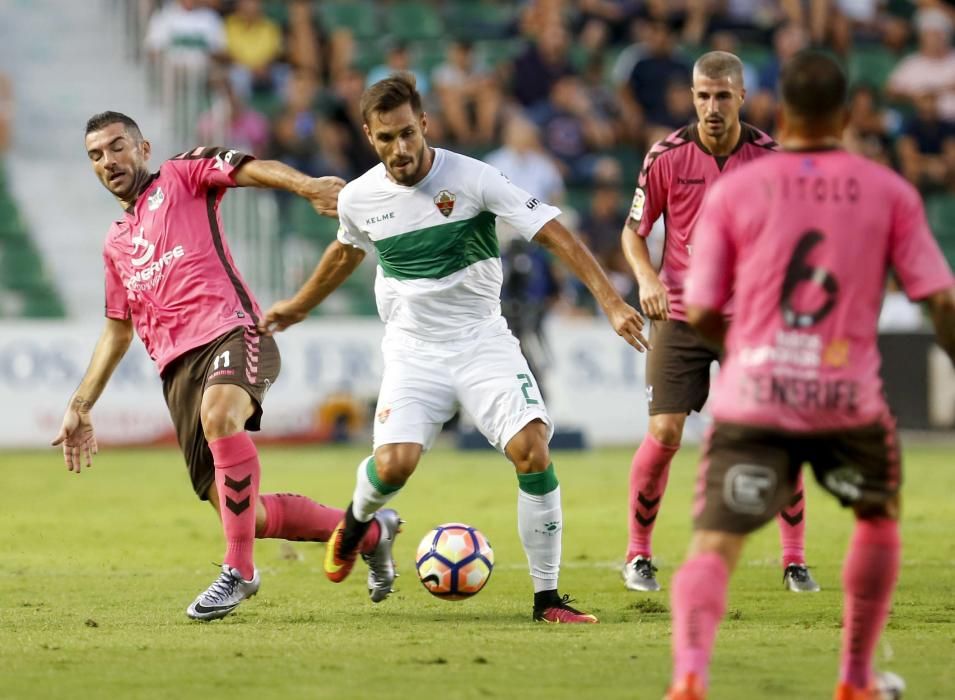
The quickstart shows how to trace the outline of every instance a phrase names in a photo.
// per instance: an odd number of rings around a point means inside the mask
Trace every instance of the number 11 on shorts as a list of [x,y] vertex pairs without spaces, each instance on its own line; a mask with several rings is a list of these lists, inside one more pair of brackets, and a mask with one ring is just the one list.
[[521,386],[522,392],[527,405],[535,405],[539,403],[539,401],[529,396],[528,389],[533,388],[534,386],[533,381],[529,374],[521,373],[516,375],[517,379],[523,382]]

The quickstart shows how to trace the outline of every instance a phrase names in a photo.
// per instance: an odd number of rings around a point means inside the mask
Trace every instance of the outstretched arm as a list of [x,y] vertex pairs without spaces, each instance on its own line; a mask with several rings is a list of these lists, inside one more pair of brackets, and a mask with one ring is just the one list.
[[333,217],[337,215],[337,203],[338,195],[345,183],[341,178],[328,176],[315,178],[306,175],[297,170],[278,161],[268,160],[249,160],[238,167],[233,176],[236,185],[242,187],[254,187],[279,189],[291,192],[309,200],[319,214]]
[[92,455],[98,451],[91,419],[90,411],[104,389],[116,367],[129,348],[133,334],[132,323],[130,319],[120,320],[108,318],[94,351],[91,361],[79,386],[70,400],[64,416],[61,428],[52,445],[63,445],[64,460],[68,470],[80,473],[82,460],[88,468],[92,466]]
[[955,365],[955,288],[950,288],[936,293],[925,300],[931,312],[933,323],[936,333],[936,340],[940,347],[944,350]]
[[572,234],[563,225],[552,219],[539,230],[534,239],[566,264],[590,291],[608,318],[615,331],[629,343],[641,352],[651,346],[642,334],[643,320],[639,314],[621,298],[589,250]]
[[334,241],[326,249],[319,263],[309,279],[292,298],[276,302],[259,322],[259,331],[266,334],[284,330],[290,326],[305,319],[308,313],[346,280],[364,259],[365,253],[359,248]]

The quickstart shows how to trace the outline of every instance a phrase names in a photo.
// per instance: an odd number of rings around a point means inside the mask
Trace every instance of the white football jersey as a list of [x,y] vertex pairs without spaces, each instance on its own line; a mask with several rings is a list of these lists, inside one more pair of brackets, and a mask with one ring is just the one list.
[[388,326],[423,340],[453,340],[464,331],[500,318],[500,297],[503,275],[495,223],[498,216],[525,239],[532,239],[542,226],[559,215],[560,209],[540,201],[512,183],[500,172],[482,161],[435,147],[432,168],[425,178],[411,188],[391,181],[381,163],[346,185],[340,193],[338,207],[340,222],[338,241],[377,255],[378,263],[375,290],[379,314]]

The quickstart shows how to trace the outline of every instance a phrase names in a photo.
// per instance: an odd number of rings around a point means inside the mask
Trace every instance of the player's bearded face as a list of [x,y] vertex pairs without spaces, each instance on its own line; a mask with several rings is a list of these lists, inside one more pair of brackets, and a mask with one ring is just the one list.
[[695,73],[692,88],[697,117],[705,133],[712,138],[721,138],[739,122],[739,114],[746,91],[732,77],[710,78]]
[[425,114],[416,114],[409,104],[405,104],[389,112],[376,112],[372,114],[365,129],[370,141],[378,156],[385,165],[389,175],[397,183],[408,186],[415,184],[424,176],[422,169],[424,164],[427,145],[425,138],[427,127],[427,118]]
[[86,135],[86,147],[94,172],[103,185],[115,196],[120,199],[131,199],[148,171],[146,164],[149,152],[149,144],[128,131],[123,123],[115,123]]

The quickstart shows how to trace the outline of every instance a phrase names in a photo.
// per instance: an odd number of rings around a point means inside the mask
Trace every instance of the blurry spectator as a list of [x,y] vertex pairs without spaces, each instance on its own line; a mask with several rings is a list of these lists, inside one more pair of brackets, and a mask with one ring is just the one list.
[[[312,9],[312,4],[307,0],[291,0],[288,5],[287,35],[285,41],[287,62],[295,69],[306,70],[315,75],[322,75],[323,66],[322,57],[322,39],[316,25]],[[352,54],[348,54],[349,61]]]
[[682,78],[674,78],[669,81],[665,95],[666,115],[661,124],[671,130],[685,125],[693,120],[696,114],[693,102],[690,81]]
[[870,87],[862,85],[853,89],[850,96],[849,109],[849,120],[843,136],[844,147],[848,150],[891,167],[891,159],[889,151],[888,126],[888,118],[885,112],[880,109],[876,92]]
[[779,0],[726,0],[723,4],[722,11],[717,13],[711,21],[710,30],[714,32],[724,32],[729,33],[743,41],[762,44],[769,44],[772,37],[773,29],[785,21],[786,14]]
[[627,33],[631,21],[639,15],[642,9],[642,3],[637,0],[578,0],[577,7],[580,16],[581,32],[583,33],[588,25],[600,24],[608,34],[609,43],[614,44],[626,43],[628,38]]
[[916,186],[929,189],[938,189],[955,184],[955,123],[940,118],[936,96],[930,92],[926,92],[915,98],[916,113],[906,121],[896,144],[900,167],[903,175]]
[[887,92],[891,98],[913,101],[929,90],[938,94],[938,111],[943,119],[955,119],[955,53],[951,45],[953,25],[948,15],[939,8],[920,9],[915,16],[914,21],[918,34],[919,47],[917,52],[908,56],[899,63],[889,76]]
[[[621,292],[621,282],[632,288],[633,275],[624,257],[620,241],[622,226],[627,217],[627,203],[622,196],[622,179],[620,164],[612,158],[602,158],[595,167],[593,188],[589,209],[581,213],[581,218],[578,228],[580,235]],[[617,280],[618,275],[625,279]]]
[[[644,125],[653,126],[665,125],[673,121],[667,105],[667,92],[673,80],[681,80],[688,85],[690,80],[690,66],[678,51],[672,33],[665,22],[654,21],[647,25],[640,50],[632,69],[619,90],[619,94],[625,119],[637,129],[641,129]],[[633,132],[636,137],[640,132]]]
[[450,138],[464,144],[477,143],[487,144],[494,140],[501,104],[501,90],[492,71],[476,60],[472,43],[458,39],[449,46],[446,61],[435,69],[433,79],[437,95]]
[[[328,123],[336,126],[342,149],[351,170],[355,174],[361,174],[377,163],[378,159],[371,147],[364,133],[360,104],[360,99],[366,83],[365,75],[353,68],[347,68],[334,78],[329,91],[324,95],[325,103],[322,110]],[[431,133],[431,122],[429,118],[429,136]]]
[[847,55],[855,39],[871,41],[880,37],[882,30],[882,0],[835,0],[829,24],[829,36],[830,44],[835,51],[843,56]]
[[316,127],[316,115],[314,111],[318,89],[317,81],[309,71],[297,70],[292,73],[286,86],[285,103],[281,112],[273,123],[272,146],[272,157],[313,176],[318,175],[314,161],[315,146],[314,135]]
[[885,12],[881,19],[881,39],[884,46],[893,53],[899,55],[903,52],[908,50],[912,29],[911,20],[916,8],[913,4],[903,0],[890,0],[886,4]]
[[385,64],[378,65],[369,70],[367,77],[367,84],[371,85],[398,72],[409,72],[414,75],[418,92],[425,97],[430,93],[430,82],[426,75],[412,66],[412,59],[410,50],[407,44],[401,41],[396,41],[390,45],[387,51]]
[[216,12],[203,6],[198,0],[173,0],[151,16],[147,29],[144,43],[152,59],[157,60],[163,57],[172,59],[176,63],[194,66],[205,66],[210,58],[222,56],[225,49],[225,34],[222,20]]
[[14,105],[12,83],[6,74],[0,73],[0,155],[9,149],[12,139],[12,125],[14,114]]
[[560,285],[554,273],[548,253],[544,248],[527,241],[516,234],[509,242],[504,243],[502,253],[503,281],[501,293],[501,309],[511,331],[518,338],[532,373],[537,379],[543,395],[546,385],[546,369],[550,353],[544,332],[543,321],[560,296]]
[[260,158],[264,156],[270,137],[270,126],[267,118],[247,105],[228,80],[220,76],[215,76],[212,81],[212,102],[208,110],[199,116],[197,127],[197,136],[200,143],[229,145]]
[[253,90],[272,91],[274,84],[273,65],[283,54],[282,32],[280,26],[263,14],[261,0],[238,0],[235,11],[225,19],[226,51],[234,65],[232,79],[243,95],[249,95]]
[[529,114],[540,128],[543,142],[548,151],[557,158],[565,178],[575,183],[585,183],[590,181],[596,157],[593,152],[611,147],[614,135],[612,126],[602,115],[598,114],[589,100],[578,77],[568,74],[557,80],[553,85],[548,102],[540,103]]
[[487,155],[485,161],[503,173],[517,186],[543,201],[554,204],[560,203],[564,197],[564,184],[560,172],[552,160],[541,147],[537,129],[534,124],[520,116],[514,116],[507,121],[503,131],[503,146]]
[[561,23],[554,23],[539,34],[535,42],[528,45],[513,63],[512,94],[524,107],[533,107],[547,100],[553,85],[559,78],[574,72],[567,56],[569,45],[569,36]]
[[805,31],[799,24],[789,23],[778,28],[773,36],[773,56],[759,73],[759,90],[774,96],[778,93],[779,78],[783,68],[793,56],[808,45],[808,37]]
[[746,85],[748,92],[743,112],[747,122],[764,131],[771,132],[774,128],[779,77],[782,69],[792,56],[807,46],[808,36],[801,26],[795,23],[788,23],[778,28],[773,36],[774,55],[759,73],[758,85]]

